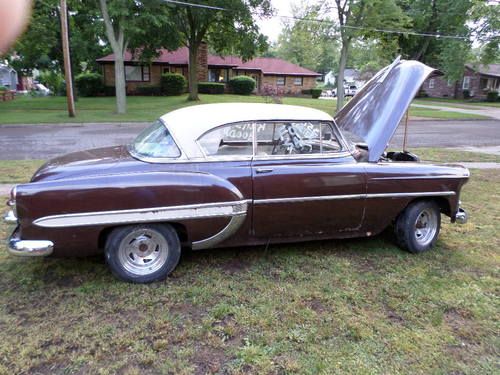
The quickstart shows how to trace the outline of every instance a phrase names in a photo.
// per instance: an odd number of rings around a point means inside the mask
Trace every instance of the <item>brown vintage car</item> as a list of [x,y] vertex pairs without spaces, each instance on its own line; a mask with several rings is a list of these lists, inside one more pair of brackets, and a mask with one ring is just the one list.
[[460,190],[469,177],[469,171],[461,166],[422,164],[415,155],[405,152],[385,152],[388,143],[417,91],[432,69],[418,62],[398,60],[377,74],[334,118],[321,111],[296,106],[261,104],[225,104],[201,105],[177,110],[166,114],[141,133],[131,145],[77,152],[49,161],[37,171],[29,183],[19,185],[12,191],[9,203],[12,208],[5,219],[17,225],[9,241],[9,251],[15,255],[38,256],[85,256],[103,252],[112,272],[123,280],[145,283],[165,278],[177,266],[182,248],[201,249],[335,238],[374,236],[393,223],[398,244],[403,248],[416,253],[428,250],[435,244],[440,228],[441,213],[449,216],[452,222],[466,222],[467,216],[459,203]]

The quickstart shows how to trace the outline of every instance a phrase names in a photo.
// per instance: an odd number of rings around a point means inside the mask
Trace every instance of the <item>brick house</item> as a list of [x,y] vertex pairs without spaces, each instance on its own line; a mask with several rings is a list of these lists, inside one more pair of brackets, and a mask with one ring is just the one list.
[[[261,93],[269,88],[291,95],[301,94],[302,90],[314,88],[316,84],[316,78],[321,76],[320,74],[278,58],[257,57],[244,63],[241,58],[234,56],[216,56],[208,53],[206,44],[203,44],[199,51],[198,62],[198,81],[202,81],[226,83],[231,78],[238,75],[245,75],[250,76],[256,80],[256,93]],[[143,64],[128,51],[125,56],[125,70],[127,93],[133,93],[138,86],[159,86],[161,75],[168,72],[182,74],[188,80],[188,62],[189,53],[186,46],[174,51],[161,50],[160,55],[149,64]],[[114,86],[114,55],[111,54],[96,60],[101,67],[105,86]]]
[[422,86],[423,91],[430,97],[439,97],[464,98],[463,91],[468,89],[470,97],[480,100],[484,100],[489,91],[500,91],[500,64],[495,64],[474,66],[468,63],[465,67],[463,76],[460,80],[456,81],[447,80],[442,77],[432,77],[426,80]]

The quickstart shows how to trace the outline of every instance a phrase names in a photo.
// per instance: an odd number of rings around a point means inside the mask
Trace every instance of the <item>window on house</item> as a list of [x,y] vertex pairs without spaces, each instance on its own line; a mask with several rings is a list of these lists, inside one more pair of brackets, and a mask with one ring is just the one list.
[[197,141],[206,157],[217,157],[246,156],[251,157],[253,154],[253,123],[238,123],[219,127],[210,131],[202,136],[202,137]]
[[462,88],[463,90],[467,90],[470,89],[470,78],[469,76],[465,76],[463,80],[463,84]]
[[210,82],[227,82],[228,80],[228,69],[209,69],[208,73],[210,73],[208,77]]
[[449,79],[447,81],[447,85],[448,87],[452,87],[453,85],[453,80]]
[[126,65],[125,68],[125,77],[126,81],[150,81],[150,67],[148,66],[132,65]]
[[430,79],[429,82],[429,89],[433,89],[435,86],[435,79]]
[[168,67],[164,67],[162,71],[163,74],[170,73],[170,68]]
[[297,86],[302,86],[303,84],[303,77],[295,77],[294,80],[294,85]]
[[284,86],[286,84],[286,80],[285,77],[277,77],[276,80],[276,85],[279,86]]

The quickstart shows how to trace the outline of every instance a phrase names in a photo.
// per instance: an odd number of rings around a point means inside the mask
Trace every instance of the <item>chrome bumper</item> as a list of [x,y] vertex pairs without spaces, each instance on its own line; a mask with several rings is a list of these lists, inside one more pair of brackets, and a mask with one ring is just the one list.
[[468,219],[468,215],[466,211],[463,208],[459,207],[458,211],[455,216],[455,222],[459,224],[463,224],[467,223]]
[[[47,256],[52,254],[54,245],[53,242],[46,240],[21,240],[19,233],[19,229],[17,226],[16,228],[10,237],[8,241],[8,250],[10,254],[17,256],[27,256],[31,257],[40,256]],[[12,210],[3,217],[5,221],[10,224],[17,224],[17,218]]]

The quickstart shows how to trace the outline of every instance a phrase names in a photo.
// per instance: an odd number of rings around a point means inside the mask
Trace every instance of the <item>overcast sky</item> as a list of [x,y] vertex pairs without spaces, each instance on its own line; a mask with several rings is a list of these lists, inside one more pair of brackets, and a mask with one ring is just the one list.
[[[279,16],[275,16],[269,19],[258,20],[258,24],[263,34],[269,37],[269,39],[272,43],[276,41],[280,32],[282,28],[282,20]],[[282,16],[291,16],[291,5],[301,0],[271,0],[274,9],[276,14]]]

